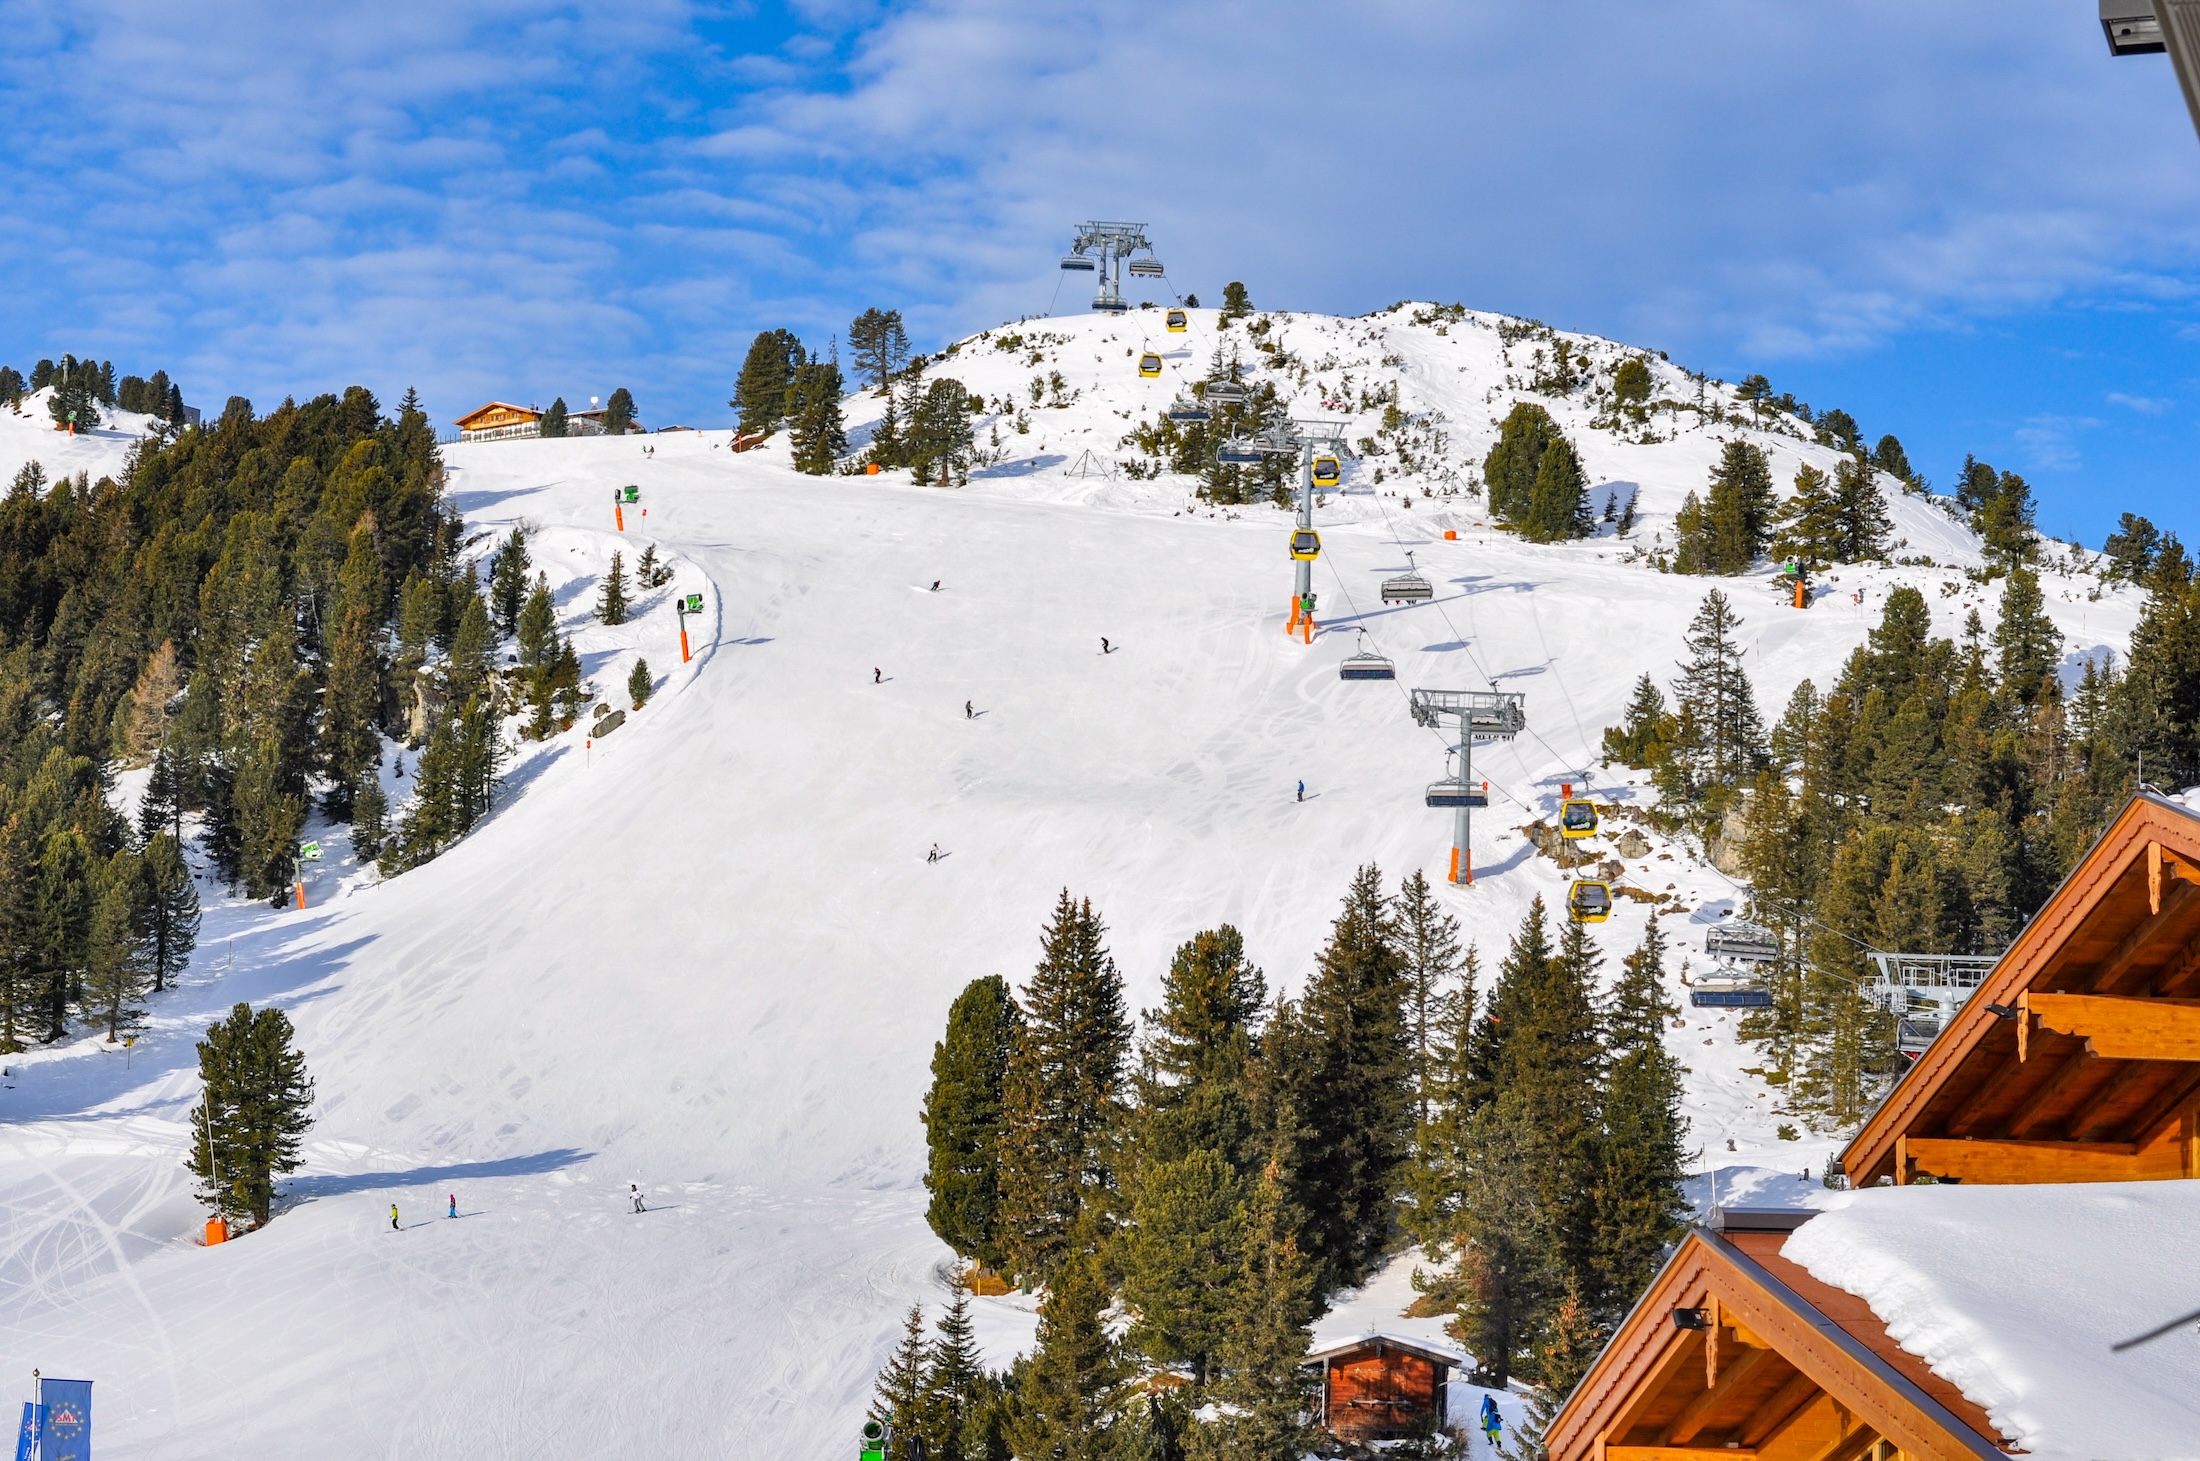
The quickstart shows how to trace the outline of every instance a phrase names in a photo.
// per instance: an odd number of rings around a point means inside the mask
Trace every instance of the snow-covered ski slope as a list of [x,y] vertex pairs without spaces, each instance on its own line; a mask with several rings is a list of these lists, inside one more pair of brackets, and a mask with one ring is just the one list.
[[[125,1064],[90,1038],[9,1062],[0,1135],[0,1350],[18,1369],[94,1377],[102,1457],[584,1457],[615,1443],[674,1456],[836,1455],[909,1302],[937,1302],[946,1254],[924,1227],[918,1106],[946,1005],[970,977],[1029,973],[1040,926],[1064,886],[1101,909],[1136,1006],[1153,1004],[1170,950],[1201,927],[1235,922],[1276,986],[1301,981],[1355,866],[1443,875],[1450,823],[1420,803],[1445,747],[1406,717],[1405,686],[1522,690],[1535,735],[1476,754],[1496,805],[1476,821],[1476,886],[1444,892],[1493,968],[1532,898],[1559,901],[1565,881],[1520,835],[1570,780],[1621,803],[1642,793],[1595,765],[1594,745],[1645,668],[1665,679],[1707,584],[1626,562],[1718,455],[1707,431],[1640,446],[1588,428],[1589,407],[1548,399],[1598,484],[1640,484],[1637,534],[1536,548],[1489,529],[1472,498],[1417,495],[1465,480],[1510,401],[1493,326],[1406,324],[1410,311],[1370,322],[1278,317],[1288,348],[1312,365],[1302,414],[1339,391],[1349,349],[1446,439],[1428,471],[1374,485],[1369,461],[1323,506],[1322,633],[1307,647],[1281,632],[1290,577],[1277,510],[1192,511],[1184,481],[1067,476],[1087,445],[1102,456],[1174,392],[1120,353],[1159,314],[1047,321],[1049,360],[967,341],[940,370],[991,397],[1020,393],[1031,428],[964,490],[791,472],[780,443],[734,456],[725,432],[449,447],[453,493],[482,539],[526,520],[601,698],[618,703],[633,654],[648,656],[659,697],[591,749],[584,727],[525,754],[494,817],[441,860],[383,884],[332,847],[306,912],[210,902],[202,955]],[[290,1008],[319,1087],[319,1121],[289,1209],[263,1233],[204,1250],[182,1166],[196,1032],[238,998]],[[1692,1016],[1671,1038],[1692,1070],[1689,1112],[1725,1199],[1808,1200],[1827,1141],[1788,1142],[1728,1018]],[[1945,633],[1994,598],[1947,568],[1854,569],[1805,612],[1737,581],[1759,700],[1772,713],[1804,675],[1829,680],[1898,581],[1923,587]],[[1740,895],[1682,848],[1655,837],[1623,881],[1655,896],[1682,951]],[[656,542],[680,575],[618,630],[588,621],[608,554]],[[2077,652],[2126,640],[2136,600],[2051,576],[2049,606]],[[1933,506],[1896,502],[1904,551],[1962,563],[1969,540]],[[1433,604],[1385,609],[1374,588],[1413,553],[1439,590]],[[1398,685],[1337,681],[1358,628],[1399,661]],[[1629,900],[1597,934],[1611,970],[1640,937],[1649,904]],[[998,1355],[1029,1335],[1028,1302],[988,1301],[983,1322]],[[683,673],[670,595],[707,592]],[[0,470],[48,444],[0,411]],[[1030,411],[1027,381],[1058,368],[1073,404]],[[612,489],[631,482],[649,512],[612,531]],[[1782,483],[1816,446],[1769,435]],[[1213,314],[1195,311],[1191,365],[1215,349]]]

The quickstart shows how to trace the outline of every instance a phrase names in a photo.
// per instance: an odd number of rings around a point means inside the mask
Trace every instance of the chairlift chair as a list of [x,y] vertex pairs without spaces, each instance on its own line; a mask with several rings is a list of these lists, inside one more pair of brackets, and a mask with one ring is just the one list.
[[1217,460],[1225,464],[1242,465],[1259,464],[1263,459],[1262,453],[1249,442],[1232,437],[1217,448]]
[[1395,680],[1395,667],[1392,660],[1368,649],[1365,643],[1365,630],[1359,632],[1356,651],[1341,662],[1339,670],[1340,680],[1348,681],[1365,680]]
[[1197,400],[1181,398],[1171,404],[1165,413],[1170,421],[1186,424],[1204,423],[1212,419],[1210,411]]
[[1078,255],[1070,255],[1062,258],[1060,267],[1063,272],[1096,272],[1097,266],[1095,259]]
[[1585,799],[1569,799],[1562,802],[1559,823],[1562,836],[1571,839],[1587,838],[1598,830],[1598,815],[1593,803]]
[[1096,312],[1115,313],[1126,313],[1131,306],[1120,298],[1103,293],[1094,298],[1092,307]]
[[1139,356],[1138,373],[1143,378],[1157,378],[1162,374],[1163,364],[1160,354],[1148,352]]
[[1767,1008],[1774,1002],[1771,993],[1755,976],[1732,972],[1702,975],[1690,987],[1690,1004],[1697,1008]]
[[1204,398],[1211,404],[1219,403],[1226,404],[1241,403],[1249,399],[1249,392],[1243,384],[1228,380],[1213,380],[1206,384]]
[[1143,258],[1130,260],[1126,266],[1126,272],[1135,277],[1146,278],[1156,278],[1165,277],[1165,269],[1160,260],[1152,258]]
[[1165,321],[1167,332],[1178,333],[1185,332],[1188,328],[1188,317],[1186,311],[1182,309],[1170,309],[1166,314]]
[[1302,528],[1294,531],[1291,535],[1289,546],[1289,555],[1293,560],[1310,561],[1319,557],[1321,549],[1319,533],[1315,530]]
[[1488,805],[1487,783],[1473,784],[1451,779],[1428,784],[1425,795],[1425,803],[1429,808],[1452,809],[1463,807],[1480,810]]
[[1598,923],[1608,920],[1613,910],[1611,891],[1608,883],[1592,880],[1576,880],[1571,885],[1568,898],[1568,910],[1575,922],[1582,923]]
[[1313,486],[1326,488],[1337,486],[1341,479],[1341,464],[1336,456],[1328,455],[1314,457],[1310,466]]
[[1429,582],[1412,567],[1413,555],[1409,551],[1409,573],[1385,579],[1381,587],[1381,598],[1386,603],[1424,602],[1433,598],[1433,589]]

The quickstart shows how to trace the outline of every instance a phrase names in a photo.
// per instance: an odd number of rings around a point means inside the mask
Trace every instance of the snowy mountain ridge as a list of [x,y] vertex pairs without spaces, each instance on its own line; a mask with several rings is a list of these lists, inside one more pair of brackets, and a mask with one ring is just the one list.
[[[1659,573],[1646,558],[1734,432],[1766,446],[1778,485],[1839,455],[1778,421],[1706,419],[1686,405],[1615,432],[1593,387],[1534,393],[1536,346],[1607,375],[1623,355],[1649,356],[1657,398],[1693,402],[1697,382],[1647,351],[1412,305],[1360,320],[1269,315],[1267,352],[1205,310],[1172,338],[1156,312],[1032,321],[969,337],[929,366],[996,404],[977,428],[989,455],[966,489],[792,472],[781,440],[735,455],[727,431],[458,444],[444,453],[478,553],[523,521],[600,699],[646,656],[658,696],[598,743],[584,724],[515,758],[494,814],[442,858],[383,883],[331,828],[305,911],[207,898],[200,955],[127,1055],[85,1036],[8,1061],[0,1143],[6,1348],[27,1366],[98,1379],[103,1456],[325,1454],[584,1455],[614,1433],[671,1454],[831,1454],[848,1440],[907,1303],[937,1301],[947,1252],[925,1228],[919,1101],[947,1003],[974,976],[1025,977],[1058,889],[1094,899],[1135,1008],[1153,1004],[1170,951],[1201,928],[1233,922],[1274,986],[1296,988],[1357,865],[1443,877],[1450,818],[1420,805],[1446,748],[1404,713],[1408,686],[1523,690],[1532,734],[1475,753],[1494,805],[1475,820],[1476,884],[1441,894],[1493,966],[1533,898],[1562,902],[1567,877],[1523,832],[1572,784],[1625,812],[1649,792],[1597,763],[1598,739],[1645,668],[1668,680],[1683,628],[1713,581],[1741,603],[1758,703],[1773,713],[1801,678],[1833,676],[1898,583],[1922,589],[1944,635],[1994,606],[1972,536],[1926,499],[1889,491],[1902,564],[1847,566],[1800,612],[1752,583]],[[1322,630],[1310,647],[1285,636],[1284,513],[1199,504],[1184,477],[1130,475],[1131,438],[1227,344],[1293,403],[1374,442],[1320,507]],[[181,1160],[197,1081],[191,1041],[239,998],[289,1008],[319,1088],[318,1122],[285,1212],[262,1233],[205,1250]],[[1691,1072],[1686,1111],[1722,1200],[1812,1201],[1827,1140],[1790,1141],[1729,1015],[1693,1010],[1670,1041]],[[1539,547],[1493,527],[1471,489],[1495,426],[1515,398],[1544,404],[1580,448],[1594,493],[1639,492],[1636,529]],[[1597,935],[1610,973],[1653,911],[1700,968],[1703,930],[1738,907],[1742,893],[1681,843],[1650,832],[1639,856],[1597,844],[1652,901],[1627,901]],[[2139,596],[2084,575],[2062,554],[2042,577],[2072,664],[2127,643]],[[0,472],[119,473],[131,431],[65,436],[0,410]],[[615,629],[591,617],[609,557],[653,542],[677,576]],[[997,1360],[1030,1337],[1029,1301],[985,1300],[985,1337]],[[1398,660],[1397,685],[1340,683],[1336,665],[1361,636]],[[1439,590],[1430,604],[1386,607],[1375,590],[1410,554]],[[1367,1328],[1407,1294],[1393,1271],[1330,1321]],[[672,594],[707,595],[682,668]],[[847,403],[858,442],[882,404],[863,393]],[[617,527],[610,494],[630,482],[642,498]],[[626,1212],[626,1183],[648,1190],[652,1213]]]

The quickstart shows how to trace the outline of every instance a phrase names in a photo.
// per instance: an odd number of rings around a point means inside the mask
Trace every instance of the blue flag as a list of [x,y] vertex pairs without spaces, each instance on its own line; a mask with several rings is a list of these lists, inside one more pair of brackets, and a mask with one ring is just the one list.
[[91,1381],[43,1378],[40,1383],[43,1420],[40,1430],[39,1461],[90,1461],[91,1409]]
[[26,1401],[24,1405],[16,1461],[31,1461],[36,1435],[36,1418],[37,1408],[34,1402]]

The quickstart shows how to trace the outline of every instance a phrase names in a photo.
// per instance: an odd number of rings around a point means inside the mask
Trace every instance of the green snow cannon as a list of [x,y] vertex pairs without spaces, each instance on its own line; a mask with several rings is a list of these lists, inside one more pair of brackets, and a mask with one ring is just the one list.
[[890,1430],[886,1424],[877,1420],[868,1420],[863,1424],[859,1461],[885,1461],[886,1452],[890,1442]]

